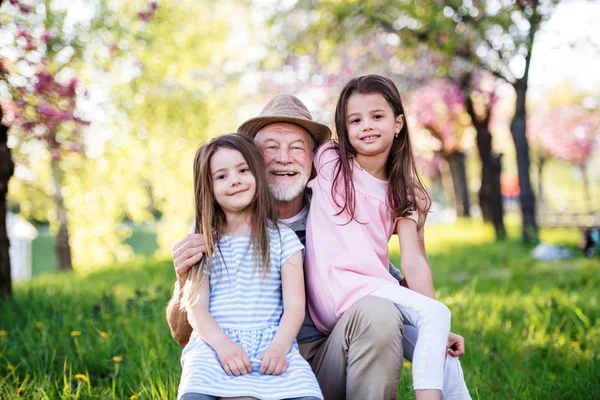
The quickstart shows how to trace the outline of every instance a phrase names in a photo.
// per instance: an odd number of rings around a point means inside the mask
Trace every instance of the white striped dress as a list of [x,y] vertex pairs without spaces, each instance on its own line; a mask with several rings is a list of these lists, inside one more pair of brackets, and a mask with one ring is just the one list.
[[182,353],[181,359],[182,373],[178,394],[178,398],[187,393],[198,393],[220,397],[252,396],[261,399],[283,399],[310,396],[323,398],[315,376],[309,365],[302,357],[295,341],[287,357],[288,369],[283,375],[266,375],[258,373],[261,361],[257,358],[271,345],[283,313],[281,268],[288,259],[303,248],[295,233],[287,227],[280,225],[280,233],[275,229],[269,229],[270,241],[271,272],[261,279],[260,265],[254,272],[254,256],[252,246],[246,253],[250,236],[224,236],[220,242],[220,249],[227,268],[223,268],[221,259],[213,256],[216,271],[210,275],[209,311],[218,324],[233,342],[243,347],[247,353],[254,371],[237,377],[225,374],[215,351],[194,332]]

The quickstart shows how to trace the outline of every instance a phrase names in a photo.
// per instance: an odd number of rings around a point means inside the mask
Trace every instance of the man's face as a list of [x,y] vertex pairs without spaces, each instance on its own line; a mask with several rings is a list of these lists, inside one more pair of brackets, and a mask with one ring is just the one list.
[[312,142],[309,134],[305,129],[290,123],[273,123],[263,127],[256,136],[256,140],[262,146],[270,190],[276,200],[281,201],[290,201],[303,194],[311,172],[313,157]]

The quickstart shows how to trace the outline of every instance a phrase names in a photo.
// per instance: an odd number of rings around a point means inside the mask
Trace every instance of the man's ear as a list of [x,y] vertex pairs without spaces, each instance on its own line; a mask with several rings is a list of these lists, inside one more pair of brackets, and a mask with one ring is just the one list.
[[395,134],[398,134],[401,130],[403,127],[405,123],[404,115],[402,114],[397,117],[396,116],[395,130]]

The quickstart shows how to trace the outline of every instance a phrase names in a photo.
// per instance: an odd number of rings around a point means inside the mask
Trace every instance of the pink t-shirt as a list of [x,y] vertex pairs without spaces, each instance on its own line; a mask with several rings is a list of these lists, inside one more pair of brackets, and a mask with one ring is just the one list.
[[[341,208],[335,204],[331,193],[335,168],[339,155],[337,142],[331,141],[320,147],[315,156],[314,163],[318,176],[307,184],[312,190],[312,198],[307,223],[306,248],[306,270],[307,296],[310,314],[317,328],[324,333],[329,334],[342,314],[358,300],[370,294],[382,286],[388,284],[398,284],[397,280],[391,276],[388,269],[389,261],[388,243],[394,231],[397,220],[387,204],[388,182],[375,178],[354,162],[352,178],[355,190],[355,216],[358,221],[351,220],[347,212],[337,215]],[[418,213],[415,211],[409,218],[418,221]],[[343,184],[336,189],[336,193],[343,193]],[[337,202],[343,204],[339,198]]]

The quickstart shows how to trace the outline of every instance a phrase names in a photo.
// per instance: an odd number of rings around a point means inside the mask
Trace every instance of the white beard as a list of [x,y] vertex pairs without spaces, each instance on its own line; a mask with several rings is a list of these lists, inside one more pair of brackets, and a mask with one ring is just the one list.
[[[285,170],[292,170],[298,173],[293,182],[273,182],[269,179],[269,188],[276,201],[289,201],[299,196],[305,189],[308,182],[308,177],[299,166],[294,166],[292,167],[286,167]],[[270,174],[274,171],[280,170],[281,168],[270,167],[267,172]]]

